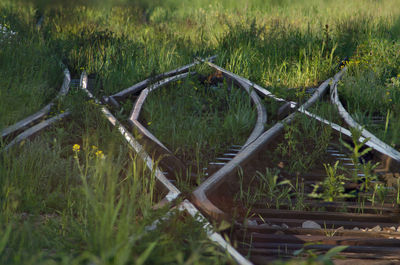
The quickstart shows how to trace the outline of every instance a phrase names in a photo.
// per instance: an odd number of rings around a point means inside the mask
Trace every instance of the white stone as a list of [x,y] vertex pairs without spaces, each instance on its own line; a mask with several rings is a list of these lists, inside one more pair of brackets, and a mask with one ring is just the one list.
[[309,220],[308,220],[304,222],[303,221],[302,228],[304,228],[319,229],[321,229],[321,226],[317,223],[313,221]]
[[378,232],[382,231],[381,227],[378,225],[373,228],[369,230],[371,231]]

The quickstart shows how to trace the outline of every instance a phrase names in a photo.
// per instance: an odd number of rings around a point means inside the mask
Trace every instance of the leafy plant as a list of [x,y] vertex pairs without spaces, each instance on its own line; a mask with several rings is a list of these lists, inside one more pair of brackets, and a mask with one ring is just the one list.
[[284,141],[275,149],[273,158],[276,162],[283,161],[287,166],[287,170],[291,173],[295,173],[297,174],[305,172],[312,168],[325,152],[331,138],[332,129],[328,126],[325,126],[317,121],[312,119],[309,119],[305,116],[298,116],[296,120],[291,124],[285,126]]
[[[320,198],[325,201],[332,202],[340,198],[349,198],[354,196],[350,194],[346,194],[344,184],[348,179],[342,174],[338,175],[337,173],[339,162],[337,160],[333,167],[329,164],[324,164],[327,176],[324,181],[314,185],[314,191],[308,196],[315,198]],[[320,188],[322,192],[319,191]]]
[[[359,180],[362,184],[360,189],[366,192],[371,188],[371,183],[377,179],[377,175],[374,173],[374,169],[379,165],[379,162],[374,164],[370,161],[366,162],[363,156],[368,154],[372,149],[371,147],[365,148],[365,144],[369,141],[369,138],[365,138],[360,142],[359,140],[362,134],[360,130],[351,127],[352,139],[352,145],[349,144],[341,140],[341,142],[351,153],[351,157],[352,161],[356,168],[353,172],[353,181],[358,182]],[[364,175],[359,175],[360,170]]]

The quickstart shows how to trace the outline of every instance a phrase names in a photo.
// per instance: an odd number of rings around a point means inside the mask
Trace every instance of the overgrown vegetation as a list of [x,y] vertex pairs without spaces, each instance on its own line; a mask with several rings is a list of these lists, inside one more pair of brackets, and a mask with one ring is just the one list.
[[[315,87],[337,70],[338,63],[346,56],[350,57],[349,74],[340,86],[340,93],[347,107],[357,120],[388,143],[398,148],[399,115],[399,11],[397,1],[348,1],[338,5],[337,1],[274,1],[197,0],[193,1],[133,1],[127,0],[73,1],[2,0],[0,7],[0,130],[40,109],[55,96],[61,85],[63,68],[68,66],[73,78],[78,78],[81,71],[85,69],[96,82],[93,92],[99,97],[112,94],[148,77],[191,62],[195,56],[218,55],[216,63],[267,88],[277,95],[291,100],[302,101],[307,98],[306,88]],[[144,228],[167,210],[155,211],[150,208],[161,196],[151,175],[115,131],[107,125],[94,104],[87,104],[82,93],[74,91],[54,108],[59,111],[69,108],[73,113],[68,121],[62,122],[32,140],[27,140],[0,157],[0,264],[224,264],[232,261],[208,241],[197,223],[190,218],[176,217],[155,231],[146,234]],[[188,80],[177,86],[158,91],[146,107],[148,126],[185,159],[192,160],[200,148],[209,148],[213,154],[201,153],[205,162],[227,143],[243,141],[254,120],[254,112],[250,107],[248,96],[234,89],[228,95],[224,86],[216,90],[195,88],[197,82]],[[291,175],[306,171],[323,150],[323,146],[314,149],[311,161],[300,153],[307,147],[298,141],[302,134],[297,131],[299,123],[285,129],[288,143],[279,149],[293,158],[285,162]],[[287,191],[302,194],[303,183],[283,182],[272,169],[256,175],[255,179],[264,183],[259,194],[270,199],[270,205],[279,205]],[[387,189],[371,182],[363,189],[373,194],[374,201],[383,203]],[[326,143],[329,132],[313,129],[307,139],[319,139],[322,144]],[[127,101],[118,117],[128,117],[132,102]],[[168,105],[176,106],[180,112],[171,109],[162,116],[159,111]],[[327,117],[337,117],[328,107],[320,107]],[[164,117],[183,118],[174,126]],[[377,125],[369,121],[378,115],[384,120]],[[200,115],[204,118],[195,125],[191,117]],[[189,132],[185,135],[173,134],[177,130]],[[397,204],[400,200],[399,184],[397,182]],[[41,27],[36,24],[44,15]],[[205,127],[211,128],[202,136]],[[223,110],[214,109],[222,104]]]
[[203,167],[233,143],[242,145],[250,134],[255,122],[256,114],[248,95],[244,90],[235,86],[229,89],[226,81],[214,84],[203,83],[195,76],[172,84],[150,94],[144,105],[143,118],[148,127],[162,142],[167,144],[184,162],[195,162]]

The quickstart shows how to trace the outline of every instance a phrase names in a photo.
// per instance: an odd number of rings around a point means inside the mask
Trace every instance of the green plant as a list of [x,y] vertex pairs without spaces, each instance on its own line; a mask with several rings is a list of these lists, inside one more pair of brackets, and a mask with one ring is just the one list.
[[279,210],[281,203],[290,201],[291,193],[293,186],[289,180],[284,180],[278,181],[279,176],[279,171],[267,168],[266,169],[265,173],[257,172],[256,177],[258,185],[257,190],[259,191],[260,195],[265,201],[266,207],[270,208],[274,207]]
[[331,138],[332,129],[328,126],[325,126],[314,119],[310,119],[303,115],[298,117],[292,124],[285,124],[284,142],[280,143],[274,152],[274,156],[273,159],[277,162],[283,161],[287,166],[286,170],[292,173],[298,174],[306,172],[315,166],[317,161],[324,155]]
[[373,206],[375,203],[375,199],[377,199],[379,203],[383,206],[386,198],[389,193],[389,191],[385,185],[378,183],[377,183],[374,185],[374,189],[373,194],[370,200],[372,203]]
[[[324,164],[327,176],[324,181],[314,185],[314,191],[308,196],[315,198],[320,198],[326,201],[332,202],[337,199],[344,198],[350,198],[355,196],[345,193],[344,183],[348,180],[343,174],[338,175],[337,173],[339,162],[337,160],[333,167],[329,164]],[[319,192],[319,189],[322,189],[322,192]]]
[[[371,161],[366,162],[363,157],[373,149],[371,147],[365,148],[365,144],[370,140],[366,138],[360,142],[359,141],[361,135],[361,131],[351,127],[352,139],[352,145],[349,144],[341,140],[341,142],[348,150],[352,152],[351,157],[352,161],[355,166],[355,170],[353,172],[353,181],[358,182],[358,181],[362,182],[360,189],[366,192],[371,188],[371,183],[377,179],[377,175],[374,173],[374,169],[380,164],[378,163],[372,164]],[[360,171],[364,173],[361,177],[359,174]]]

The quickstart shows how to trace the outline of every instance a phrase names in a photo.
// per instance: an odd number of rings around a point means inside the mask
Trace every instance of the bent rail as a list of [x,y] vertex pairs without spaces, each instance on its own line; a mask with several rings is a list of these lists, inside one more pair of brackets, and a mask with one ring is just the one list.
[[43,117],[50,112],[51,107],[54,105],[54,101],[64,96],[68,93],[71,80],[70,73],[68,69],[64,69],[64,80],[59,92],[55,99],[54,99],[48,104],[40,110],[39,111],[16,123],[6,128],[2,131],[0,132],[1,138],[6,137],[18,131],[32,123]]
[[246,83],[246,79],[241,78],[233,73],[213,63],[200,58],[197,58],[198,61],[206,63],[211,67],[221,72],[226,76],[232,79],[242,87],[243,87],[250,96],[257,110],[257,119],[256,124],[251,134],[241,149],[242,150],[251,143],[255,141],[257,137],[261,135],[264,130],[264,125],[267,121],[267,113],[259,97],[256,92],[252,89],[253,87],[250,81]]
[[143,147],[115,117],[112,114],[98,99],[94,97],[92,93],[87,89],[88,82],[88,78],[86,72],[83,72],[81,76],[80,85],[81,89],[85,91],[89,98],[94,99],[95,103],[101,105],[101,110],[103,114],[111,124],[117,128],[124,138],[128,143],[145,163],[148,168],[155,176],[159,182],[161,182],[168,191],[168,193],[164,198],[163,202],[171,202],[179,196],[180,192],[174,185],[172,185],[159,168],[155,166],[154,162],[151,158],[145,151]]
[[[339,98],[337,86],[343,74],[334,79],[331,85],[331,102],[336,106],[338,110],[340,115],[344,120],[350,127],[355,128],[360,131],[363,137],[369,138],[375,148],[385,155],[386,155],[399,162],[400,162],[400,153],[389,145],[385,143],[373,134],[356,122],[347,111],[344,107],[342,103]],[[347,70],[347,66],[343,68],[343,73]]]
[[[194,62],[189,64],[175,69],[158,75],[157,76],[148,78],[128,88],[110,96],[109,98],[116,100],[121,100],[125,99],[128,95],[134,94],[144,89],[153,82],[165,78],[188,72],[190,68],[200,63],[196,61]],[[216,56],[212,56],[205,59],[211,61],[215,60]]]
[[[228,215],[222,211],[207,198],[207,194],[215,190],[233,174],[238,167],[243,165],[247,162],[259,151],[266,145],[273,141],[284,128],[284,124],[289,124],[295,119],[295,114],[294,112],[280,122],[277,123],[242,150],[241,152],[223,167],[211,176],[204,182],[193,192],[193,196],[192,198],[195,205],[208,215],[217,220],[229,219],[229,215]],[[300,107],[304,110],[313,105],[316,101],[320,99],[327,90],[331,79],[328,79],[319,86],[310,99],[309,99]],[[274,96],[269,92],[269,96]]]
[[[170,183],[161,170],[153,162],[150,156],[146,152],[143,147],[128,131],[97,98],[95,98],[91,92],[87,89],[88,81],[88,77],[84,71],[81,76],[80,85],[81,89],[85,91],[89,98],[93,99],[97,104],[101,105],[101,110],[103,114],[112,125],[118,128],[119,132],[123,135],[124,138],[145,163],[149,170],[155,174],[155,176],[168,191],[168,193],[154,208],[162,207],[162,206],[175,200],[181,193],[174,185]],[[212,226],[190,202],[185,199],[179,206],[179,210],[181,211],[185,210],[195,219],[202,223],[207,235],[210,240],[217,243],[221,248],[225,250],[241,265],[251,265],[252,263],[247,260],[220,235],[212,230]],[[157,223],[154,224],[156,227]]]
[[[171,77],[167,78],[143,90],[137,100],[132,110],[129,120],[130,124],[136,127],[141,133],[147,137],[152,141],[165,150],[170,154],[173,153],[164,145],[149,131],[137,120],[139,117],[142,106],[149,93],[162,86],[171,82],[184,78],[191,73],[184,73]],[[226,70],[215,65],[211,67],[217,70],[222,70],[223,74],[228,78],[233,80],[249,94],[251,99],[257,110],[257,120],[252,132],[241,149],[242,150],[247,146],[253,142],[261,135],[264,130],[264,125],[267,120],[267,113],[259,97],[255,91],[251,89],[249,85],[241,80],[235,79],[233,74]],[[201,60],[205,62],[205,60]]]
[[152,141],[169,153],[172,154],[172,152],[163,144],[148,130],[138,120],[142,107],[149,93],[157,89],[170,83],[187,77],[191,73],[187,72],[187,73],[180,74],[175,76],[164,79],[146,88],[142,91],[133,108],[130,116],[128,122],[134,127],[141,133],[147,137]]

